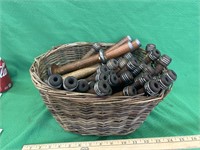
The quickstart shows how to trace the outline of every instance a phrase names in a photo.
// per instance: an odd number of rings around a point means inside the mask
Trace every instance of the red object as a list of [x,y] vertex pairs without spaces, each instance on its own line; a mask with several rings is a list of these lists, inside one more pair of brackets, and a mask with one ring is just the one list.
[[2,92],[6,91],[11,88],[12,84],[11,78],[9,77],[8,70],[7,70],[5,62],[0,58],[0,92]]

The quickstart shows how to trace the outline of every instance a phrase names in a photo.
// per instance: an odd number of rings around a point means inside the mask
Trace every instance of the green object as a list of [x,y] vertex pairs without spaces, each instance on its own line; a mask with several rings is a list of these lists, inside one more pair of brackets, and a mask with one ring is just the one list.
[[[199,82],[200,71],[199,67],[200,63],[200,1],[196,0],[187,0],[183,1],[177,0],[172,1],[146,0],[139,1],[137,0],[113,0],[103,1],[79,0],[75,1],[55,0],[48,1],[42,0],[38,1],[34,0],[30,1],[4,0],[0,2],[0,33],[1,39],[0,46],[1,56],[5,61],[14,85],[10,90],[3,94],[0,100],[0,127],[5,131],[0,134],[0,150],[15,149],[21,149],[24,144],[67,142],[78,141],[87,141],[136,138],[200,134],[200,80]],[[106,137],[90,136],[83,136],[69,132],[65,132],[55,120],[47,109],[38,91],[34,86],[31,81],[29,70],[34,58],[45,52],[55,46],[62,44],[80,41],[97,42],[116,42],[126,35],[130,35],[133,39],[137,38],[141,41],[143,49],[149,43],[154,43],[161,53],[169,55],[173,61],[168,67],[176,71],[178,77],[171,92],[151,113],[143,124],[134,133],[124,136],[110,136]]]

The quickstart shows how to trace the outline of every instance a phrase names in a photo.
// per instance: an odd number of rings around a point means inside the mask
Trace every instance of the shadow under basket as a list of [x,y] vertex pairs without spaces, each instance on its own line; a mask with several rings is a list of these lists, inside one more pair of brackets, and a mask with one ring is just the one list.
[[[66,44],[59,46],[55,47],[51,50],[46,53],[41,55],[35,59],[30,69],[31,78],[35,86],[39,91],[47,107],[57,121],[65,130],[84,135],[97,135],[101,136],[114,135],[125,135],[131,133],[137,129],[144,121],[149,114],[158,103],[169,93],[170,89],[163,92],[160,95],[152,97],[142,96],[144,95],[128,96],[113,96],[99,97],[94,94],[86,93],[70,92],[63,90],[55,89],[49,86],[45,81],[48,78],[47,69],[51,64],[56,64],[61,65],[78,60],[92,47],[92,43],[79,42],[79,43]],[[134,55],[140,60],[144,57],[145,53],[144,49],[139,49],[134,51]],[[100,43],[103,49],[109,48],[113,44],[107,43]]]

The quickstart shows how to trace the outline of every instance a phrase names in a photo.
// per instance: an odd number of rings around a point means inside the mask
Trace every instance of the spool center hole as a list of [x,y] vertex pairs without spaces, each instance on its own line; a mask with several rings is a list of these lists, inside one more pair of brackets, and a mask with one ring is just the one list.
[[57,76],[56,78],[55,76],[53,79],[54,82],[57,82],[58,80]]
[[82,84],[83,89],[86,85],[84,84]]
[[106,80],[107,80],[107,76],[104,76],[103,79]]
[[157,89],[159,87],[157,83],[154,83],[154,85]]
[[157,54],[159,54],[161,53],[157,50],[155,50],[156,55]]
[[70,78],[68,82],[70,83],[68,84],[73,84],[74,83],[74,79],[72,79]]
[[105,84],[103,84],[103,88],[105,88],[106,90],[107,86],[106,84]]

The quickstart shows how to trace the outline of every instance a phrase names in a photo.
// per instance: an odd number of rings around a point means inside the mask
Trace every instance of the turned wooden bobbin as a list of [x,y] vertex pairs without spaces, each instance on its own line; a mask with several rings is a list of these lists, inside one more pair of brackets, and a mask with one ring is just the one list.
[[165,73],[164,71],[164,75],[166,75],[169,79],[172,83],[173,82],[177,79],[177,74],[172,70],[168,69]]
[[154,44],[147,44],[145,49],[148,53],[149,52],[153,50],[156,49],[156,45]]
[[77,92],[87,92],[89,90],[89,86],[87,80],[83,79],[79,79],[81,80],[78,80],[78,85],[76,89]]
[[167,75],[163,75],[157,79],[156,80],[159,84],[161,89],[164,90],[166,90],[172,83],[172,82],[168,77]]
[[108,77],[107,81],[110,86],[113,87],[117,86],[119,83],[119,79],[116,73],[111,73],[113,74],[109,74]]
[[130,71],[126,71],[122,73],[119,78],[119,84],[131,84],[132,83],[134,79]]
[[95,80],[96,81],[103,80],[107,81],[108,79],[108,74],[106,73],[98,73],[97,75],[96,73]]
[[157,60],[160,56],[161,54],[159,50],[155,49],[153,50],[148,52],[146,56],[143,61],[144,63],[148,64],[152,62],[153,61]]
[[151,80],[147,82],[146,82],[143,88],[140,89],[136,92],[139,94],[143,93],[148,96],[154,96],[158,94],[161,89],[159,83],[155,80]]
[[77,88],[78,84],[78,82],[76,78],[72,76],[69,76],[63,80],[63,88],[68,91],[73,91]]
[[133,83],[134,79],[130,71],[127,71],[123,72],[116,80],[114,77],[113,81],[114,80],[113,82],[119,82],[115,84],[116,85],[111,87],[113,87],[113,91],[116,92],[117,92],[123,89],[125,85],[126,86],[129,85]]
[[95,80],[95,79],[97,75],[97,74],[101,74],[100,78],[101,76],[102,78],[104,74],[105,75],[109,74],[110,70],[109,69],[106,65],[102,64],[103,65],[99,65],[99,67],[94,71],[97,71],[85,79],[88,81],[88,82],[93,80],[94,82]]
[[101,64],[96,70],[97,75],[99,73],[108,73],[110,71],[108,67],[106,66],[108,65]]
[[156,61],[155,74],[156,75],[160,74],[163,70],[165,68],[170,64],[172,60],[168,55],[165,54],[163,55]]
[[139,63],[136,59],[132,59],[132,60],[127,62],[127,64],[121,69],[122,70],[118,69],[117,74],[118,75],[122,74],[124,71],[134,71],[137,67],[138,69]]
[[111,60],[107,61],[107,64],[106,64],[108,68],[108,69],[113,70],[117,69],[119,65],[118,61],[115,59],[109,59]]
[[127,86],[123,88],[123,90],[112,95],[115,96],[133,96],[137,94],[137,91],[135,87],[131,86]]
[[150,75],[146,73],[143,73],[141,74],[137,77],[134,79],[134,83],[131,85],[133,86],[137,89],[139,89],[143,87],[145,83],[149,81],[152,77],[151,75],[150,77]]
[[100,80],[96,82],[93,89],[91,89],[87,92],[94,94],[97,94],[99,96],[105,96],[111,94],[109,93],[113,91],[112,90],[109,84],[104,80]]
[[58,74],[53,74],[50,76],[49,77],[47,81],[48,85],[54,88],[60,89],[62,87],[63,81],[62,76]]

